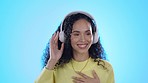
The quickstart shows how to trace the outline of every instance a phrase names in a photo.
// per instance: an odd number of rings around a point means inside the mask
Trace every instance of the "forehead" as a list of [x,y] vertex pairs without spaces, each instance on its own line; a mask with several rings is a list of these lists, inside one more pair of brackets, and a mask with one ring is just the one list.
[[76,21],[73,25],[73,27],[72,31],[86,31],[88,30],[92,31],[91,25],[87,20],[83,19],[80,19]]

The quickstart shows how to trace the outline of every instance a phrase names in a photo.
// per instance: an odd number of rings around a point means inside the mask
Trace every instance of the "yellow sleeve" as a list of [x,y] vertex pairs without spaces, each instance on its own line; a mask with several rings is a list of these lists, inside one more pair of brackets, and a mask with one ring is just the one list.
[[115,83],[114,74],[112,67],[111,67],[109,71],[110,71],[108,78],[107,83]]
[[35,80],[35,83],[54,83],[54,70],[49,70],[45,68],[44,68],[41,73],[39,77]]
[[113,70],[112,70],[109,75],[108,78],[107,83],[115,83],[114,74]]

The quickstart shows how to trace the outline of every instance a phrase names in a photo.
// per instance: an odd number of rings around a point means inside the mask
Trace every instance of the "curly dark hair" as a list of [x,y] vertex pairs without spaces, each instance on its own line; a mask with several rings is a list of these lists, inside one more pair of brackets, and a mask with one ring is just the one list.
[[[73,57],[73,51],[72,51],[73,49],[71,45],[71,41],[70,39],[71,35],[70,35],[72,31],[72,27],[75,22],[80,19],[84,19],[88,21],[91,24],[92,30],[93,35],[97,30],[96,24],[93,18],[91,18],[84,14],[80,13],[76,13],[66,17],[62,23],[62,30],[63,30],[65,34],[64,33],[65,40],[64,44],[64,48],[62,56],[59,60],[57,64],[56,65],[56,66],[63,65],[69,62]],[[102,62],[103,61],[99,59],[107,60],[106,59],[106,55],[102,46],[100,42],[100,38],[99,38],[97,43],[91,45],[91,47],[89,49],[89,53],[90,57],[94,59],[95,63],[96,61],[97,63],[98,61],[98,65],[102,65],[100,64],[99,63],[100,62]],[[49,44],[50,46],[49,41],[48,43],[45,50],[43,54],[43,67],[46,66],[47,63],[50,57],[50,51],[49,48],[50,50],[49,46],[50,48]],[[58,38],[58,48],[60,48],[62,43]],[[58,28],[55,32],[59,31],[60,33],[60,29],[61,23],[60,26]]]

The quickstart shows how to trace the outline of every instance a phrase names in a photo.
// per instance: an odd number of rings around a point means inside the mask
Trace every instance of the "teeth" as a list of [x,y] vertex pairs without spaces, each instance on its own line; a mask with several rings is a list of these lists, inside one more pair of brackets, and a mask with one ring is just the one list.
[[87,46],[88,45],[77,45],[82,48],[83,48]]

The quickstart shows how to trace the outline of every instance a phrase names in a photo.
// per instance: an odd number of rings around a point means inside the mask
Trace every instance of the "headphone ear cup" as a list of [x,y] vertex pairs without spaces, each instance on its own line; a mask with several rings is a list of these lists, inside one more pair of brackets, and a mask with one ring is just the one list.
[[93,44],[97,43],[98,41],[98,33],[96,31],[93,36]]
[[62,31],[60,31],[59,36],[59,40],[62,42],[66,41],[65,40],[64,36],[64,32]]

